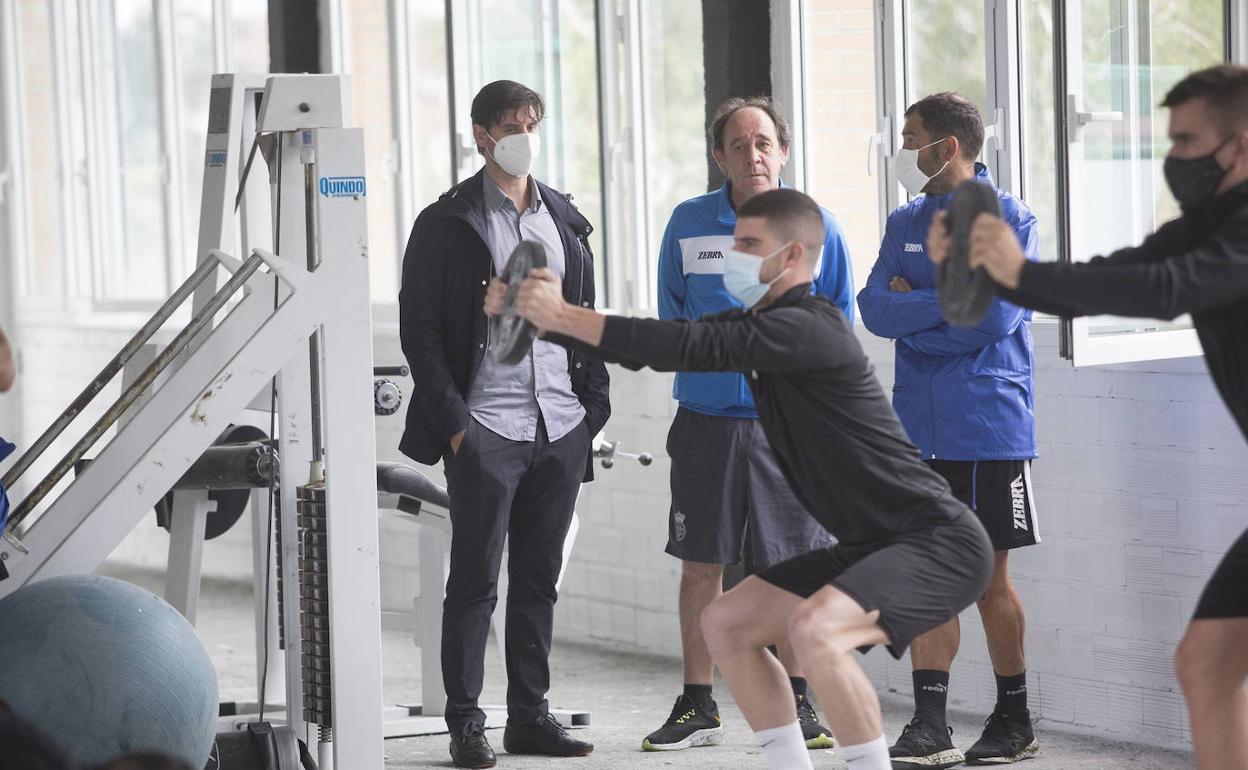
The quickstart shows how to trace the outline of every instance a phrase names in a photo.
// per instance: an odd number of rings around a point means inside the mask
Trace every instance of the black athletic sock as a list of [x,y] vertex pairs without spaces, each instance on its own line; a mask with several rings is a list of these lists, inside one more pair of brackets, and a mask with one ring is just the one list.
[[943,729],[946,725],[946,708],[949,673],[944,671],[920,669],[912,671],[916,715],[932,726]]
[[712,696],[712,685],[691,684],[687,683],[684,686],[684,695],[694,701],[697,706],[710,715],[717,715],[718,712]]
[[801,697],[806,696],[808,691],[807,680],[802,677],[789,677],[789,681],[795,697]]
[[995,675],[996,679],[998,695],[995,711],[1018,715],[1028,715],[1026,676],[1025,671],[1015,676],[1005,676]]

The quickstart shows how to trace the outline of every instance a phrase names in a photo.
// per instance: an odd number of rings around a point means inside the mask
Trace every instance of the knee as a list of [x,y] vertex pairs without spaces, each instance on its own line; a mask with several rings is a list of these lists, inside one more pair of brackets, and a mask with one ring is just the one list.
[[733,641],[741,638],[740,630],[745,620],[729,597],[722,596],[709,603],[700,616],[700,626],[709,650],[723,649],[733,646]]
[[851,651],[852,647],[846,640],[836,619],[811,601],[802,604],[789,620],[788,629],[789,639],[795,653],[802,659],[821,660],[826,663]]
[[1223,678],[1219,671],[1216,659],[1200,638],[1189,632],[1185,635],[1176,652],[1174,662],[1176,675],[1184,693],[1189,699],[1194,696],[1198,697],[1218,687],[1219,681]]

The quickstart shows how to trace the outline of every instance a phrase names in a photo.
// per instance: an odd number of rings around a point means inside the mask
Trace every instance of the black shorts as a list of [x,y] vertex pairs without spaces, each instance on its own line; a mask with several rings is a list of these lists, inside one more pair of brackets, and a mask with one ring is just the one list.
[[1031,476],[1031,460],[975,461],[929,460],[926,464],[947,480],[955,497],[970,508],[980,520],[988,534],[995,551],[1004,551],[1040,543]]
[[1194,614],[1194,619],[1223,619],[1248,617],[1248,530],[1245,530],[1228,551],[1205,587]]
[[967,511],[945,524],[873,543],[853,546],[840,544],[801,555],[757,573],[760,579],[804,598],[831,584],[857,601],[867,611],[880,610],[879,624],[889,638],[888,650],[898,659],[914,638],[940,625],[983,596],[994,569],[993,549],[981,524]]

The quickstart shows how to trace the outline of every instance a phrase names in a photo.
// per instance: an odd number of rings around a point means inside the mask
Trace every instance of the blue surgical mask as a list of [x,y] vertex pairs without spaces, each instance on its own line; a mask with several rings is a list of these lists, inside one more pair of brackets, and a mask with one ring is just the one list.
[[763,282],[760,278],[761,267],[764,261],[787,247],[787,243],[764,257],[733,250],[726,250],[725,257],[723,279],[725,287],[730,294],[747,308],[752,308],[766,295],[771,286],[787,272],[787,268],[769,282]]

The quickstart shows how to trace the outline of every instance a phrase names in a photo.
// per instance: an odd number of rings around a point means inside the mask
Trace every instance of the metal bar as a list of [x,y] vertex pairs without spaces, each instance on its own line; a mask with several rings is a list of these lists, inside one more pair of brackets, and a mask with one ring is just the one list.
[[[74,465],[138,398],[141,394],[174,359],[187,348],[194,336],[206,326],[229,299],[258,269],[264,260],[257,254],[253,253],[223,287],[218,291],[192,320],[121,395],[53,469],[17,507],[9,519],[8,529],[14,529],[73,467]],[[195,286],[189,280],[172,299],[187,297]],[[214,260],[204,260],[214,271],[218,263]],[[202,264],[192,278],[204,272]]]
[[[322,425],[322,377],[320,356],[320,332],[315,330],[309,338],[310,383],[311,391],[311,439],[313,450],[313,461],[318,462],[324,459],[324,451]],[[316,172],[315,159],[311,157],[304,157],[304,208],[307,270],[312,274],[319,266],[320,259],[319,248],[319,237],[316,216]],[[302,151],[306,154],[310,150],[306,148]]]
[[19,478],[112,379],[148,341],[194,291],[196,287],[214,273],[219,265],[217,260],[204,260],[192,274],[156,312],[148,322],[143,326],[54,422],[13,465],[4,476],[2,482],[4,487],[11,489]]

